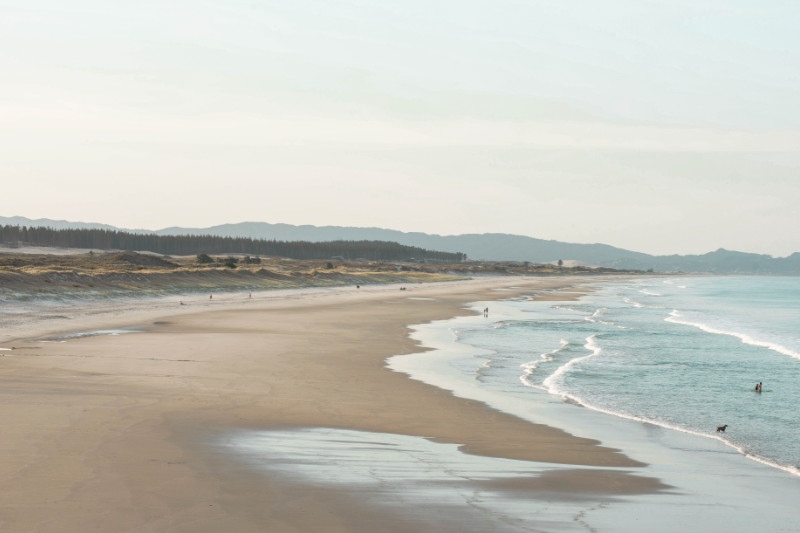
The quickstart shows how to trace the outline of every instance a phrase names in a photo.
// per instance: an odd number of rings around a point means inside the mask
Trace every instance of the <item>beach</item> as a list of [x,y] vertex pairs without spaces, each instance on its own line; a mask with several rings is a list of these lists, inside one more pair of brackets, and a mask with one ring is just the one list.
[[[458,364],[488,372],[487,351],[454,341],[453,331],[499,331],[514,324],[528,324],[537,305],[548,313],[578,312],[600,317],[585,303],[597,294],[615,294],[628,278],[595,276],[573,277],[490,277],[451,282],[314,288],[224,294],[71,301],[29,307],[5,317],[0,346],[3,408],[0,460],[4,499],[0,506],[0,530],[12,532],[115,531],[368,532],[455,531],[672,531],[677,528],[742,531],[762,526],[778,531],[795,531],[799,518],[793,507],[799,489],[796,477],[750,460],[721,442],[584,408],[553,393],[523,387],[521,401],[459,372]],[[507,369],[515,382],[523,371],[517,363]],[[639,277],[628,284],[656,284]],[[503,339],[492,334],[490,345]]]
[[[659,480],[635,473],[643,464],[614,449],[549,426],[532,424],[386,369],[386,358],[421,350],[406,326],[472,313],[463,306],[468,302],[529,295],[552,298],[555,290],[573,290],[582,280],[553,278],[533,279],[493,278],[482,280],[412,286],[403,292],[396,286],[353,287],[282,298],[236,296],[216,303],[195,301],[173,308],[137,309],[125,314],[93,315],[30,338],[5,339],[2,362],[4,435],[0,465],[5,486],[0,525],[3,531],[106,531],[111,523],[116,531],[389,531],[448,530],[464,530],[464,523],[371,505],[356,491],[314,485],[249,467],[217,444],[232,432],[276,429],[325,428],[423,437],[476,456],[604,468],[570,469],[541,478],[508,481],[504,489],[529,495],[580,492],[601,499],[620,494],[654,493],[667,488]],[[124,334],[100,334],[57,339],[59,334],[110,330],[129,327]],[[484,527],[474,522],[466,529],[479,530]],[[571,299],[581,294],[572,292],[559,297]],[[50,338],[58,342],[30,342]]]

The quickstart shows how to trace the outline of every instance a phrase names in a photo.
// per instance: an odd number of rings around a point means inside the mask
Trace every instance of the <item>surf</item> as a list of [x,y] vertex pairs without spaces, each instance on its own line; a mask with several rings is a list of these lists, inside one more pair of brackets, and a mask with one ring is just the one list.
[[693,327],[710,334],[730,336],[737,338],[744,344],[765,348],[784,355],[800,360],[800,353],[780,344],[773,342],[756,338],[750,334],[734,331],[721,329],[704,323],[687,320],[677,309],[674,309],[667,318],[663,319],[667,322]]

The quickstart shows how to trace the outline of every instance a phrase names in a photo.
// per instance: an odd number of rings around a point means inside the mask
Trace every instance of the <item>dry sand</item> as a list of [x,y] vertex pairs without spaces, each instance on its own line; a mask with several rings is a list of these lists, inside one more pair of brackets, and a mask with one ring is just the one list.
[[[3,497],[0,506],[0,532],[114,531],[119,532],[185,532],[445,531],[435,523],[364,504],[358,494],[308,485],[250,469],[210,444],[226,431],[240,429],[331,427],[419,436],[460,445],[471,454],[583,466],[636,467],[640,465],[617,451],[552,427],[532,424],[385,369],[386,357],[419,350],[405,326],[470,312],[462,307],[465,302],[511,297],[516,293],[553,297],[547,290],[570,287],[579,279],[496,279],[414,286],[403,292],[395,288],[343,289],[330,294],[296,298],[241,301],[219,309],[136,315],[104,327],[138,326],[142,333],[86,337],[59,343],[7,342],[0,361],[3,437],[0,441],[0,475]],[[567,494],[578,491],[598,496],[654,492],[663,488],[659,481],[623,471],[578,468],[501,486],[533,498],[542,491]],[[100,323],[72,325],[75,332],[98,327]],[[512,286],[514,291],[492,292],[492,288]],[[413,300],[411,296],[437,300]]]

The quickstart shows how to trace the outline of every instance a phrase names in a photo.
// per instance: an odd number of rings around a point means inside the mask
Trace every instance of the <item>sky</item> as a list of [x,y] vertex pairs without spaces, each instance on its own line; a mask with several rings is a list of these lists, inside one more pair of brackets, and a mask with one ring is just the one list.
[[777,0],[459,0],[291,0],[138,0],[0,0],[0,215],[105,223],[124,228],[204,227],[245,221],[386,228],[446,235],[497,232],[579,243],[602,243],[652,254],[702,254],[719,248],[784,256],[800,251],[800,37],[800,2]]

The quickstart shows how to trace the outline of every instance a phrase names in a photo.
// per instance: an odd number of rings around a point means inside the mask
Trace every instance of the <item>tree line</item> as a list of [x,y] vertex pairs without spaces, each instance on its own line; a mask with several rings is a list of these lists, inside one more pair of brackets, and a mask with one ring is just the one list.
[[100,229],[56,229],[40,226],[35,227],[0,225],[0,243],[8,247],[29,246],[39,246],[109,250],[147,251],[167,255],[226,254],[248,254],[310,260],[328,259],[337,257],[350,260],[361,258],[370,260],[397,261],[419,260],[447,262],[462,262],[467,254],[435,251],[384,241],[332,241],[326,242],[286,241],[205,235],[164,236],[153,234]]

